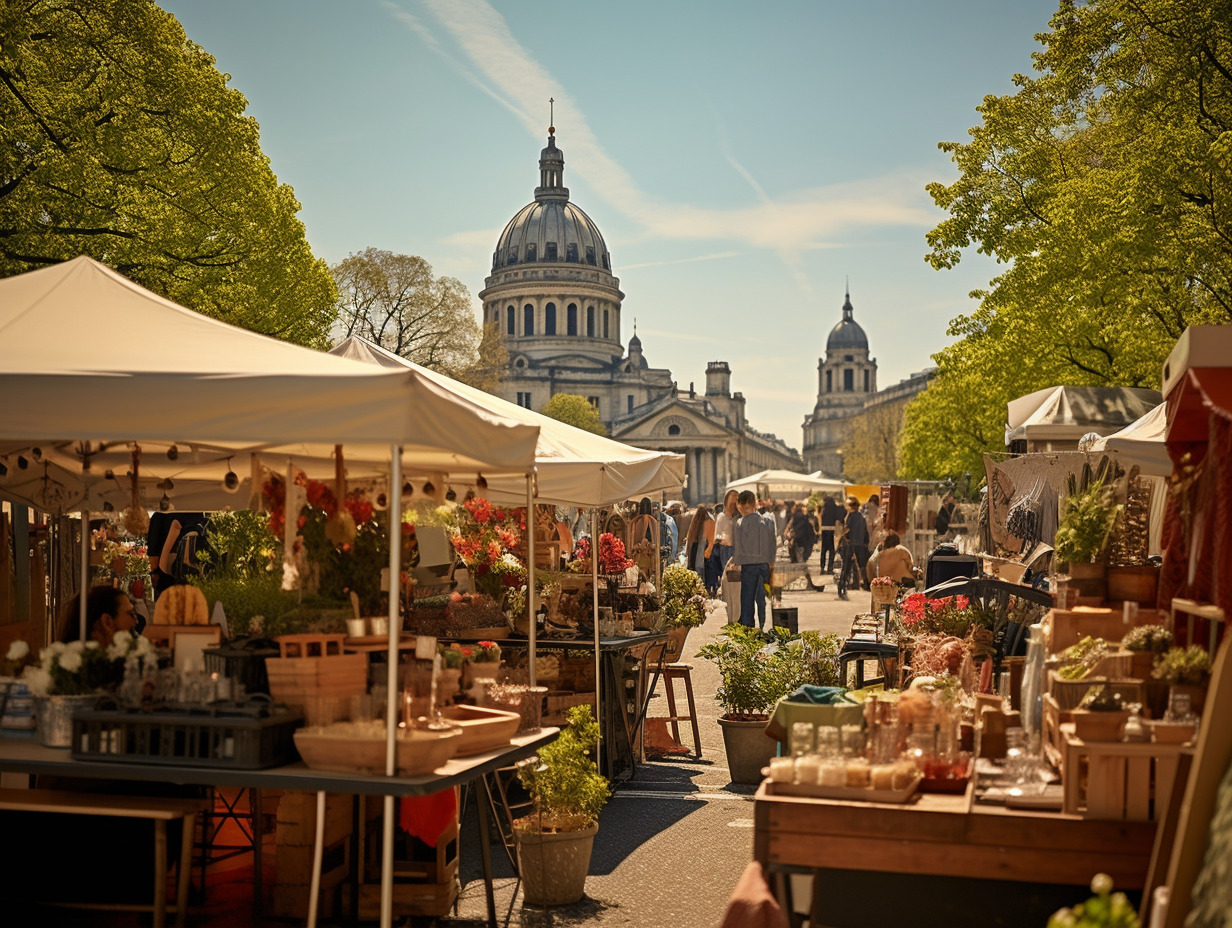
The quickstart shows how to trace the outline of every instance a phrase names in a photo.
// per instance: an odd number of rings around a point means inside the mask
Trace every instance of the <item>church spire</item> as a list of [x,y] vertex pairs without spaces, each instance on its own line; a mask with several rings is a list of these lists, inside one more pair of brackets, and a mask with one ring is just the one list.
[[845,300],[842,309],[842,317],[843,321],[853,321],[853,307],[850,300],[849,285],[849,278],[845,287]]
[[547,146],[542,150],[539,163],[540,171],[540,184],[535,190],[535,199],[539,201],[551,199],[568,199],[570,193],[563,183],[564,157],[562,151],[556,147],[554,136],[554,98],[549,98],[550,114]]

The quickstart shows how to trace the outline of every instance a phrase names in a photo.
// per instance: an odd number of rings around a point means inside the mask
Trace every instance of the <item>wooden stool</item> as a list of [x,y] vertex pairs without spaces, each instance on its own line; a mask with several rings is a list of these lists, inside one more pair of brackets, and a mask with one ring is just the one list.
[[[670,724],[673,739],[680,744],[679,721],[690,721],[695,748],[695,756],[700,759],[702,755],[699,726],[697,718],[693,691],[691,681],[691,664],[679,662],[666,664],[662,671],[669,711],[668,720]],[[688,709],[688,715],[678,714],[672,682],[680,680],[684,683]]]

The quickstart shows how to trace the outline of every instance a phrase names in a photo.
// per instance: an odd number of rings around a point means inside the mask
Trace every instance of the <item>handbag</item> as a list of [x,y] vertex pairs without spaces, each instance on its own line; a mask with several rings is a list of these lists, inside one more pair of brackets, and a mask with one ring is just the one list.
[[725,570],[724,576],[727,581],[734,582],[741,580],[741,567],[732,563],[729,563]]

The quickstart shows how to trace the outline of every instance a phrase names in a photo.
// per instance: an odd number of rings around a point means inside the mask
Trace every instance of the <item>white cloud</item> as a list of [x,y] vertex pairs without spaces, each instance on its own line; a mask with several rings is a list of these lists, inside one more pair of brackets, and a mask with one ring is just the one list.
[[420,18],[385,0],[386,8],[476,87],[518,116],[532,137],[539,141],[545,133],[545,102],[554,97],[556,110],[567,122],[570,169],[584,176],[607,205],[642,226],[649,237],[687,241],[725,241],[776,251],[804,290],[809,288],[800,257],[804,251],[833,247],[855,227],[903,226],[929,228],[936,220],[923,188],[927,178],[920,173],[903,171],[861,181],[802,189],[777,198],[769,198],[752,173],[731,155],[727,145],[720,143],[724,156],[754,191],[756,202],[744,207],[724,209],[666,202],[644,192],[625,169],[609,157],[590,128],[583,112],[564,87],[516,40],[503,16],[483,0],[422,0],[427,12],[455,43],[467,64],[453,57]]
[[652,261],[623,265],[623,272],[634,269],[684,264],[730,258],[739,256],[740,252],[736,251],[724,251],[691,257],[672,260]]

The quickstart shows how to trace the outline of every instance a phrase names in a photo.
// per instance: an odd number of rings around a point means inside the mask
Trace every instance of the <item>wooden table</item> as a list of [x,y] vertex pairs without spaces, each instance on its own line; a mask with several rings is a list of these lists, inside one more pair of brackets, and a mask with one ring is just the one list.
[[[784,874],[844,871],[883,874],[887,893],[894,894],[894,874],[973,878],[980,881],[1085,886],[1097,871],[1110,874],[1118,891],[1143,888],[1154,842],[1155,826],[1152,822],[1102,821],[1054,812],[1011,810],[999,805],[974,803],[971,788],[963,795],[918,794],[907,804],[888,804],[768,795],[764,782],[755,795],[754,856],[768,871],[785,908],[790,911],[790,882]],[[902,924],[922,924],[904,907]],[[1086,894],[1077,890],[1072,902],[1082,901]]]

